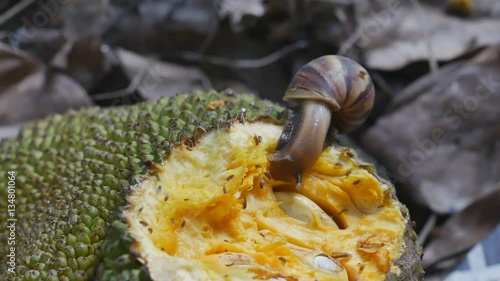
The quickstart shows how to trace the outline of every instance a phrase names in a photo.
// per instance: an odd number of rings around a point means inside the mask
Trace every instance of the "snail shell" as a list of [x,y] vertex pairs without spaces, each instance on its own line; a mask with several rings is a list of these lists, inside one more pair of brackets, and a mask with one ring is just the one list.
[[284,96],[284,101],[296,101],[299,105],[292,109],[284,131],[279,140],[276,152],[270,156],[271,166],[271,174],[276,178],[286,180],[292,176],[296,178],[298,184],[300,187],[300,172],[314,165],[322,151],[328,131],[332,129],[341,132],[348,132],[363,123],[368,116],[373,106],[375,93],[373,83],[366,70],[353,60],[340,56],[328,55],[313,60],[300,69],[291,82]]
[[297,73],[291,82],[287,91],[283,99],[286,101],[307,100],[317,100],[326,103],[334,113],[332,122],[333,121],[335,128],[341,132],[347,132],[362,124],[368,116],[373,106],[375,94],[373,84],[366,70],[356,62],[348,58],[340,56],[328,55],[313,60],[301,68]]

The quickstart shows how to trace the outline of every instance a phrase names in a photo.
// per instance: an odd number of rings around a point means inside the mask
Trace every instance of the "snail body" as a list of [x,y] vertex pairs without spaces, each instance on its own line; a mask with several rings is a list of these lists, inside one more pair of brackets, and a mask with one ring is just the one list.
[[353,60],[339,56],[330,55],[317,58],[302,67],[294,77],[285,93],[284,100],[298,103],[289,113],[288,121],[278,143],[275,153],[270,156],[271,165],[270,170],[274,178],[285,180],[295,177],[297,181],[297,185],[300,186],[300,175],[302,171],[313,166],[321,153],[329,131],[338,132],[346,132],[350,131],[364,122],[368,116],[373,106],[375,93],[373,83],[366,70]]

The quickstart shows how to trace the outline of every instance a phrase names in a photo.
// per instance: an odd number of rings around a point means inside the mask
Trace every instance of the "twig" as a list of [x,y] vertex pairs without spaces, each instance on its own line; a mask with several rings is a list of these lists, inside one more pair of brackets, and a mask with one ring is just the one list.
[[348,50],[352,47],[361,36],[361,29],[358,29],[348,37],[341,46],[337,54],[339,55],[343,55],[347,54]]
[[392,98],[392,92],[390,84],[376,71],[372,71],[370,74],[370,75],[375,84],[382,89],[382,93],[387,96]]
[[214,6],[212,5],[211,11],[213,11],[212,15],[213,15],[212,23],[209,31],[205,37],[202,43],[198,48],[198,52],[201,53],[205,53],[208,48],[213,42],[216,36],[217,32],[219,28],[219,19],[217,13]]
[[132,94],[139,87],[147,73],[150,67],[148,62],[147,66],[142,67],[139,71],[134,77],[130,83],[127,87],[127,88],[115,91],[93,95],[93,98],[95,101],[112,99],[121,98]]
[[207,90],[214,89],[213,85],[209,78],[204,75],[200,79],[201,84],[204,90]]
[[0,26],[1,26],[22,11],[31,5],[36,1],[34,0],[22,0],[1,15],[0,16]]
[[451,83],[455,80],[447,77],[456,77],[456,71],[468,65],[473,64],[469,61],[460,61],[452,64],[449,64],[441,68],[437,74],[427,74],[421,77],[417,80],[413,82],[397,94],[392,101],[390,105],[386,108],[386,112],[391,112],[395,111],[404,106],[410,103],[421,95],[426,93],[430,89],[439,82],[442,85],[437,85],[442,89],[448,87],[450,83]]
[[[342,43],[337,54],[340,55],[346,55],[348,52],[363,35],[364,29],[368,22],[366,21],[358,22],[355,31]],[[383,27],[381,34],[385,34],[395,27],[396,27],[400,19],[395,16],[394,15],[389,24],[381,26]],[[384,15],[386,11],[382,10],[371,16],[368,21],[374,21],[378,18]],[[359,1],[355,1],[352,5],[358,4]],[[360,16],[357,16],[356,19],[360,19]],[[374,40],[371,37],[370,40]]]
[[342,44],[339,49],[337,53],[339,55],[346,55],[350,48],[354,46],[354,44],[358,41],[361,36],[362,27],[360,26],[360,22],[359,20],[360,16],[356,4],[358,4],[355,0],[352,4],[352,10],[353,22],[355,26],[355,30],[354,31]]
[[456,250],[449,254],[440,258],[432,263],[428,265],[424,265],[424,270],[428,273],[434,272],[441,263],[455,258],[460,257],[468,252],[471,248],[472,247],[466,247],[464,248],[457,248]]
[[[357,2],[353,2],[355,3],[352,3],[354,12],[354,21],[353,19],[356,28],[355,29],[353,33],[344,41],[340,47],[337,53],[339,55],[346,55],[351,48],[352,48],[362,35],[364,24],[363,26],[359,20],[361,16],[357,11],[356,6]],[[379,16],[383,11],[381,11],[371,17],[373,19]]]
[[[131,95],[137,90],[138,90],[141,84],[151,68],[152,60],[149,60],[146,65],[139,70],[134,76],[132,80],[126,88],[115,91],[103,93],[99,93],[92,96],[95,101],[121,98],[126,96]],[[211,82],[208,78],[204,77],[200,79],[201,84],[205,90],[212,89],[214,88]]]
[[[425,24],[423,29],[426,45],[428,51],[429,57],[428,61],[431,74],[432,73],[436,73],[438,70],[438,66],[437,61],[432,48],[429,31],[429,28],[425,27],[426,26]],[[410,0],[410,1],[419,14],[421,19],[425,19],[426,16],[418,0]]]
[[437,220],[437,215],[434,213],[432,213],[426,221],[423,227],[418,236],[418,242],[422,245],[424,244],[432,230],[436,224]]
[[308,42],[302,40],[290,44],[264,57],[257,59],[232,59],[209,55],[191,52],[180,52],[177,57],[187,61],[199,63],[206,63],[221,66],[232,68],[249,69],[256,68],[260,68],[270,64],[295,51],[306,48],[309,44]]

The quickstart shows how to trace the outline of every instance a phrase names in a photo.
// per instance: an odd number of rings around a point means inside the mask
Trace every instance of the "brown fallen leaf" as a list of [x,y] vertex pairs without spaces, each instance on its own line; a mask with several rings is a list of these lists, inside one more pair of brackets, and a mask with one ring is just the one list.
[[391,1],[399,4],[390,5],[376,13],[371,10],[367,16],[360,18],[361,22],[356,33],[359,38],[355,44],[366,52],[366,66],[377,69],[386,70],[397,70],[412,62],[429,60],[448,61],[458,57],[472,50],[497,44],[500,42],[500,17],[493,18],[489,17],[465,19],[446,14],[443,10],[425,5],[411,5],[412,0],[406,5],[397,1]]
[[424,249],[423,262],[425,268],[434,267],[439,263],[451,258],[458,256],[485,238],[500,222],[500,184],[494,191],[484,196],[460,212],[454,215],[444,223],[438,234]]
[[148,58],[123,49],[117,49],[116,53],[120,60],[123,68],[131,81],[136,84],[136,90],[138,90],[142,97],[149,100],[163,97],[172,96],[179,93],[193,92],[197,90],[201,90],[211,88],[210,82],[203,72],[197,68],[184,66],[172,63],[161,62],[153,58]]
[[105,46],[104,46],[99,38],[90,35],[88,36],[83,36],[73,40],[68,41],[55,56],[51,63],[51,65],[59,69],[72,78],[86,89],[86,91],[91,91],[103,78],[110,69],[113,63],[108,53],[103,50],[109,49]]
[[[468,63],[459,63],[459,67],[450,66],[420,79],[408,87],[409,91],[404,91],[387,113],[378,120],[361,139],[367,151],[379,159],[388,169],[390,175],[415,201],[427,206],[438,213],[452,213],[460,210],[478,198],[492,191],[500,179],[500,100],[500,46],[486,51]],[[439,77],[435,79],[430,76]]]
[[7,46],[0,45],[0,125],[10,125],[28,121],[44,117],[52,113],[64,112],[73,109],[94,105],[85,90],[76,82],[68,76],[46,67],[40,64],[28,54],[20,50],[15,50]]
[[34,72],[41,67],[38,61],[33,58],[28,54],[24,52],[14,49],[9,46],[5,44],[0,42],[0,96],[4,90],[12,86],[17,83],[25,77],[30,74]]
[[61,73],[48,73],[46,69],[41,70],[28,76],[17,84],[5,90],[0,96],[0,125],[6,125],[19,123],[42,118],[53,113],[61,113],[70,110],[94,105],[92,101],[88,96],[86,91],[77,83],[72,79]]
[[254,16],[259,17],[263,15],[265,11],[262,0],[215,0],[214,4],[220,17],[229,17],[229,18],[234,27],[239,23],[244,15],[250,15]]

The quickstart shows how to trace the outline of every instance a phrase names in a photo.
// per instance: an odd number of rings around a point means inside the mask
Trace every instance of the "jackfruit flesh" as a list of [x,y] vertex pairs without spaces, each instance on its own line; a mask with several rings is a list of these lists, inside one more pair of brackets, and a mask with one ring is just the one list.
[[[0,173],[5,176],[10,171],[16,171],[16,189],[15,216],[17,220],[14,269],[10,268],[7,247],[0,249],[0,278],[10,280],[322,280],[417,280],[421,274],[419,250],[404,207],[395,199],[392,185],[378,177],[371,166],[359,160],[351,150],[335,145],[327,147],[314,167],[304,173],[300,190],[292,183],[275,180],[269,173],[268,157],[275,150],[285,117],[281,107],[248,95],[233,95],[213,92],[179,96],[129,107],[108,110],[92,109],[55,116],[27,126],[17,138],[0,141]],[[10,233],[7,228],[8,206],[4,199],[0,204],[0,239],[7,241]],[[2,198],[7,198],[7,189],[0,189]],[[7,186],[7,177],[1,177],[0,184]]]
[[349,149],[326,148],[316,166],[304,173],[302,189],[296,189],[295,184],[272,180],[267,172],[269,154],[273,152],[282,130],[281,126],[263,123],[241,124],[236,122],[227,132],[212,131],[191,148],[180,146],[173,150],[171,156],[157,169],[155,177],[151,177],[138,186],[129,200],[130,207],[125,212],[133,238],[137,241],[132,247],[145,261],[154,280],[161,280],[162,276],[170,276],[174,280],[266,280],[279,277],[289,280],[383,280],[388,270],[398,271],[397,267],[391,268],[391,262],[402,255],[402,241],[405,230],[404,218],[398,208],[384,192],[388,187],[381,184],[377,178],[354,161]]

